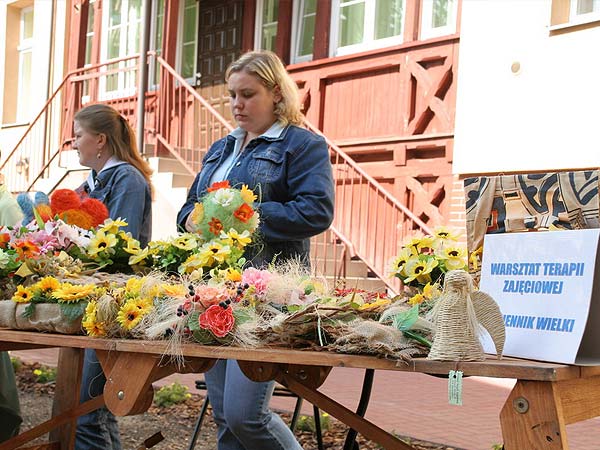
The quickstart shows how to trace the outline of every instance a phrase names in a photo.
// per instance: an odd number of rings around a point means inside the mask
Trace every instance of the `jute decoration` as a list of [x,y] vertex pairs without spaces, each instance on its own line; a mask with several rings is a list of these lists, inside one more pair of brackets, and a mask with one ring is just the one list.
[[454,361],[458,360],[469,361],[480,361],[486,359],[479,339],[482,327],[489,332],[495,345],[497,356],[501,358],[505,340],[505,330],[502,315],[498,306],[491,296],[482,292],[474,291],[471,277],[465,270],[454,270],[446,273],[442,295],[437,300],[431,313],[431,318],[436,326],[435,336],[428,358],[433,360]]
[[0,327],[7,328],[16,328],[16,321],[15,317],[16,313],[16,308],[17,304],[11,300],[0,300]]
[[25,330],[46,331],[64,334],[82,334],[81,317],[70,322],[62,313],[60,309],[60,305],[52,303],[40,303],[35,305],[34,311],[29,318],[22,316],[27,305],[23,304],[18,304],[15,311],[15,315],[14,319],[16,324],[15,328]]

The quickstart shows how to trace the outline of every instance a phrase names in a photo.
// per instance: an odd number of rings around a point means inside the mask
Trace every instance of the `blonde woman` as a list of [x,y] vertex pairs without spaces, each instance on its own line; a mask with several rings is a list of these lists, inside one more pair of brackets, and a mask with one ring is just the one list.
[[[298,258],[308,263],[310,237],[328,229],[333,217],[334,196],[331,166],[327,146],[323,138],[299,126],[302,120],[296,86],[279,59],[273,52],[262,51],[244,54],[227,69],[226,78],[231,98],[231,110],[239,127],[224,138],[214,143],[203,160],[203,165],[190,190],[187,201],[177,216],[180,229],[191,231],[189,217],[195,203],[213,182],[228,180],[233,187],[245,184],[260,194],[259,203],[261,245],[246,255],[252,266],[259,267],[271,262],[276,255],[278,261],[290,258]],[[268,407],[274,386],[273,382],[259,383],[246,379],[235,360],[219,361],[205,376],[214,418],[218,426],[218,450],[296,450],[301,448],[292,433],[279,416],[272,413]]]

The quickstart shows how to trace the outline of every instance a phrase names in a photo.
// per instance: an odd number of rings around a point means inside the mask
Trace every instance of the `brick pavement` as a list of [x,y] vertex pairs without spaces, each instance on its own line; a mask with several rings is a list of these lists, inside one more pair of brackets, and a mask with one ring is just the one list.
[[[382,428],[428,441],[443,443],[467,450],[490,450],[492,445],[501,442],[501,432],[498,417],[501,408],[515,380],[472,377],[463,380],[463,406],[450,406],[447,402],[447,380],[421,374],[377,370],[370,403],[366,417]],[[354,409],[358,403],[364,370],[349,368],[334,368],[321,390],[346,407]],[[571,450],[600,450],[600,417],[566,427]],[[55,365],[58,353],[56,349],[11,352],[25,361],[37,361],[43,364]],[[176,374],[160,381],[156,385],[162,385],[177,381],[190,387],[190,392],[195,392],[195,381],[202,375],[192,374]],[[272,405],[274,409],[293,410],[294,400],[287,398],[273,398]],[[305,404],[303,414],[312,414],[311,405]]]

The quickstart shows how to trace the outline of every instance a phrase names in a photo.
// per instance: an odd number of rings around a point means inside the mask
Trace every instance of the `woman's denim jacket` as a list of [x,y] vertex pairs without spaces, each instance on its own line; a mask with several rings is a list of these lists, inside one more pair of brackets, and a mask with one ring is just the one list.
[[[322,137],[297,126],[289,125],[275,138],[261,136],[249,142],[226,178],[234,188],[245,184],[257,194],[260,219],[258,245],[247,256],[255,267],[271,262],[274,257],[280,260],[297,257],[307,261],[309,253],[309,238],[326,230],[333,220],[334,196],[332,172],[327,145]],[[234,149],[235,138],[229,135],[213,144],[204,158],[201,172],[197,175],[184,204],[177,217],[178,227],[183,230],[188,216],[196,203],[205,193],[214,172]]]
[[127,222],[128,226],[123,228],[125,232],[130,232],[133,238],[139,240],[142,247],[146,246],[150,239],[152,226],[152,201],[149,185],[139,170],[130,164],[126,163],[105,169],[98,174],[95,189],[90,191],[86,180],[78,190],[83,190],[88,193],[91,198],[95,198],[103,202],[106,206],[112,219],[121,218]]

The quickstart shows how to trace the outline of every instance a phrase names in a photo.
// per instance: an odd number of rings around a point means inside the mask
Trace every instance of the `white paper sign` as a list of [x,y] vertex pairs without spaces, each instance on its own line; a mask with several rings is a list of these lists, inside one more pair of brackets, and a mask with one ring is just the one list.
[[[594,363],[600,359],[600,345],[583,345],[584,333],[597,334],[588,322],[594,291],[595,270],[600,229],[496,234],[485,235],[480,289],[493,297],[500,306],[506,328],[505,355],[563,363]],[[492,342],[488,339],[484,344],[485,352],[495,353]]]

